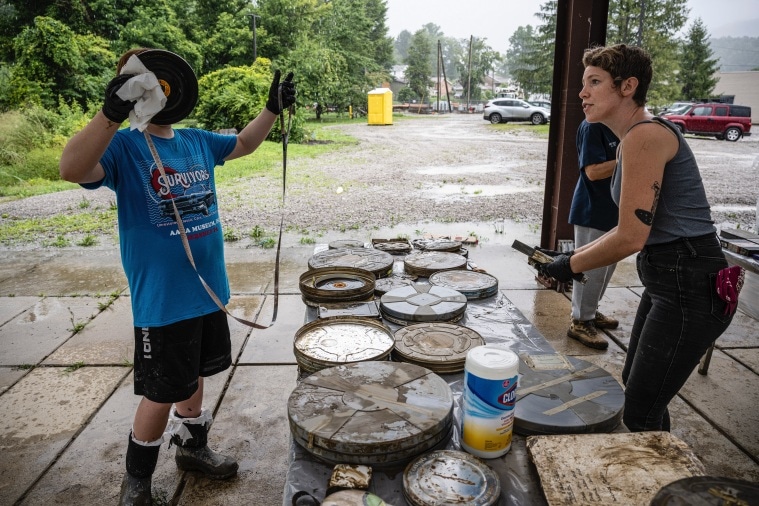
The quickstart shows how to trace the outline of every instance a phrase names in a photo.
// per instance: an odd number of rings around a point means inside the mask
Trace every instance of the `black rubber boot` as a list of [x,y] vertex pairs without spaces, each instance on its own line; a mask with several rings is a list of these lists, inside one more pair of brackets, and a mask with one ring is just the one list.
[[152,506],[151,477],[145,478],[137,478],[126,472],[122,481],[119,502],[119,506]]
[[213,452],[207,445],[207,434],[211,423],[193,423],[196,419],[184,419],[182,425],[189,431],[190,437],[183,438],[178,434],[172,435],[172,443],[177,445],[175,457],[175,461],[180,470],[202,472],[208,477],[214,479],[228,479],[236,475],[238,468],[238,463],[232,458]]
[[130,433],[126,458],[126,472],[122,481],[119,502],[119,506],[152,506],[152,496],[151,485],[152,475],[155,469],[162,440],[150,445],[135,441]]

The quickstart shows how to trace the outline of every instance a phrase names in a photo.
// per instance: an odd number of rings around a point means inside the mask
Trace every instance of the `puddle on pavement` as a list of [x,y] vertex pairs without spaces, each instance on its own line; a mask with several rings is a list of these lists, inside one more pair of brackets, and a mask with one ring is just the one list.
[[505,170],[517,167],[520,164],[517,162],[503,162],[496,165],[492,164],[488,164],[464,166],[443,166],[445,167],[436,166],[419,168],[416,172],[425,175],[457,175],[461,176],[466,175],[483,173],[502,172]]
[[[403,224],[371,230],[351,230],[343,232],[331,231],[314,238],[317,244],[327,244],[332,241],[343,239],[354,239],[370,243],[372,238],[387,238],[404,237],[411,240],[423,237],[428,234],[435,236],[464,236],[473,235],[477,236],[483,245],[498,244],[506,244],[511,245],[516,238],[522,241],[539,241],[540,229],[528,223],[518,223],[508,219],[483,222],[457,222],[451,223],[429,222],[419,222],[411,224]],[[286,234],[283,238],[283,246],[298,244],[302,236],[295,234]]]
[[535,192],[542,192],[543,188],[536,186],[519,188],[512,185],[463,185],[447,184],[429,189],[423,190],[422,195],[429,198],[441,198],[454,196],[458,196],[463,198],[467,197],[490,196]]

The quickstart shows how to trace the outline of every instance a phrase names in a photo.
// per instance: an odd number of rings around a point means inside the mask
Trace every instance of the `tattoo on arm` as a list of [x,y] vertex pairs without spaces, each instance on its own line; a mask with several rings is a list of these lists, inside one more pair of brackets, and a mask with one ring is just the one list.
[[641,222],[648,226],[651,226],[653,221],[654,215],[657,207],[661,189],[660,185],[658,181],[657,181],[651,186],[654,191],[654,199],[652,205],[651,212],[640,209],[635,209],[635,214]]

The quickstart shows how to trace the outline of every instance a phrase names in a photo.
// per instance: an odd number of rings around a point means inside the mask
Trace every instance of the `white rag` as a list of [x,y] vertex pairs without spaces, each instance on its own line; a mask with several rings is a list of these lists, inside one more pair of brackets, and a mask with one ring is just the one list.
[[146,129],[152,117],[163,109],[166,103],[167,99],[154,73],[148,70],[136,55],[132,55],[122,68],[120,74],[135,74],[135,76],[126,81],[116,93],[123,100],[137,102],[129,114],[130,130],[138,129],[142,132]]

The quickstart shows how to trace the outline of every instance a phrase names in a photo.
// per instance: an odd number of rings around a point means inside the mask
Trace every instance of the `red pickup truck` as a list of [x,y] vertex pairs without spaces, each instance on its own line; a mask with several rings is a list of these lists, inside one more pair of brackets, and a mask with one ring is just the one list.
[[751,122],[751,107],[720,103],[699,103],[695,104],[682,114],[665,114],[663,117],[678,126],[682,133],[692,134],[700,136],[713,136],[720,140],[724,139],[733,142],[745,136],[750,136]]

